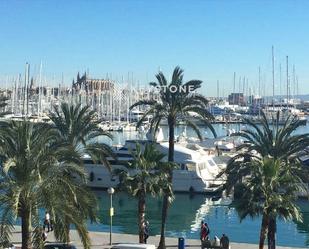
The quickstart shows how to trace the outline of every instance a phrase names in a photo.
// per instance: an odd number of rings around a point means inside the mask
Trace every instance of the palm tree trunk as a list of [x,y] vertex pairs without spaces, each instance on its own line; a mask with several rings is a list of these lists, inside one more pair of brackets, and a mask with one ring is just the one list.
[[144,234],[145,212],[146,206],[145,199],[145,195],[143,194],[142,193],[139,197],[138,205],[138,209],[139,225],[139,243],[144,243]]
[[263,249],[264,248],[264,244],[266,236],[268,225],[268,218],[266,214],[263,214],[261,227],[260,234],[259,249]]
[[162,212],[161,223],[161,231],[160,240],[159,244],[158,249],[164,249],[166,248],[165,241],[165,230],[167,214],[168,206],[168,195],[164,195],[163,200]]
[[175,122],[174,118],[170,117],[168,118],[169,134],[169,143],[168,160],[169,162],[173,162],[174,160],[174,142],[175,136],[174,132],[175,126]]
[[271,218],[269,219],[268,230],[268,248],[271,249],[275,249],[276,247],[276,218]]
[[22,208],[21,213],[21,220],[22,238],[22,249],[30,249],[31,247],[31,212],[29,208]]
[[70,221],[69,217],[65,217],[65,232],[64,236],[65,234],[64,240],[66,240],[62,242],[69,243],[70,241]]
[[[165,229],[167,216],[168,206],[169,196],[166,194],[165,194],[163,199],[161,227],[161,233],[160,240],[158,248],[160,249],[164,249],[166,248],[165,243]],[[175,124],[175,120],[174,118],[169,116],[168,118],[169,134],[169,147],[168,160],[169,162],[173,162],[174,160],[174,141],[175,133],[174,135]],[[169,175],[169,180],[171,184],[172,182],[172,172],[170,172]]]

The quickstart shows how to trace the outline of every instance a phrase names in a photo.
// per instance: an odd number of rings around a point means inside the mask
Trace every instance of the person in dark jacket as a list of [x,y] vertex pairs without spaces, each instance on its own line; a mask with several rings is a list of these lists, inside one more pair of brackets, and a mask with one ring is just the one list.
[[147,240],[149,236],[149,222],[147,221],[145,221],[144,226],[144,243],[147,244]]

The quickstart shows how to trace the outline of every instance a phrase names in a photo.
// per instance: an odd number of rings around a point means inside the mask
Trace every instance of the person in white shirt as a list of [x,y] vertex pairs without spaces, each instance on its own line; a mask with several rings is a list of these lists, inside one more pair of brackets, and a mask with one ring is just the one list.
[[50,215],[46,210],[45,214],[44,227],[43,226],[45,232],[45,228],[47,225],[47,232],[49,232],[51,227],[50,224],[51,226],[50,219]]

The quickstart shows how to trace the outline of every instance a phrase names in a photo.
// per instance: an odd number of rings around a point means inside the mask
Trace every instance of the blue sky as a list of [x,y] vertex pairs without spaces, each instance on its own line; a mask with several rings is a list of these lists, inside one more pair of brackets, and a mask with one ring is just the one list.
[[122,0],[106,1],[60,1],[44,0],[29,1],[0,0],[0,79],[4,80],[7,76],[11,77],[23,72],[26,60],[31,64],[32,73],[37,74],[39,65],[42,59],[44,75],[55,82],[64,74],[65,81],[69,83],[78,71],[88,70],[92,77],[105,77],[107,73],[116,79],[126,78],[129,72],[140,85],[145,84],[152,80],[159,68],[168,75],[177,64],[185,69],[185,79],[199,78],[204,81],[203,93],[209,96],[216,96],[216,81],[220,81],[220,95],[229,93],[233,87],[233,72],[236,72],[236,89],[239,89],[239,76],[247,78],[253,92],[257,92],[258,70],[259,65],[262,71],[262,84],[267,93],[271,95],[271,45],[275,46],[276,92],[280,92],[279,79],[279,64],[282,63],[282,90],[286,88],[285,56],[289,54],[290,68],[294,63],[299,81],[299,89],[301,93],[309,93],[309,41],[308,37],[309,27],[309,1],[276,0],[270,1],[238,0],[200,1],[196,0],[186,1],[177,0],[155,1]]

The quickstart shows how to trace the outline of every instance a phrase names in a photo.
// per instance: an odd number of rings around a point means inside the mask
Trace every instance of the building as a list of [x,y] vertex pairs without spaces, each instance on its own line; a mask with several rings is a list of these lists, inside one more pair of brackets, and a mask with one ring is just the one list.
[[244,94],[242,93],[231,93],[228,97],[229,106],[230,105],[238,105],[242,106],[246,104],[245,103]]
[[114,82],[108,79],[94,79],[88,78],[87,74],[85,73],[81,78],[79,73],[78,72],[76,83],[73,79],[72,86],[72,92],[79,93],[83,91],[88,94],[95,94],[100,92],[109,91],[114,89]]

